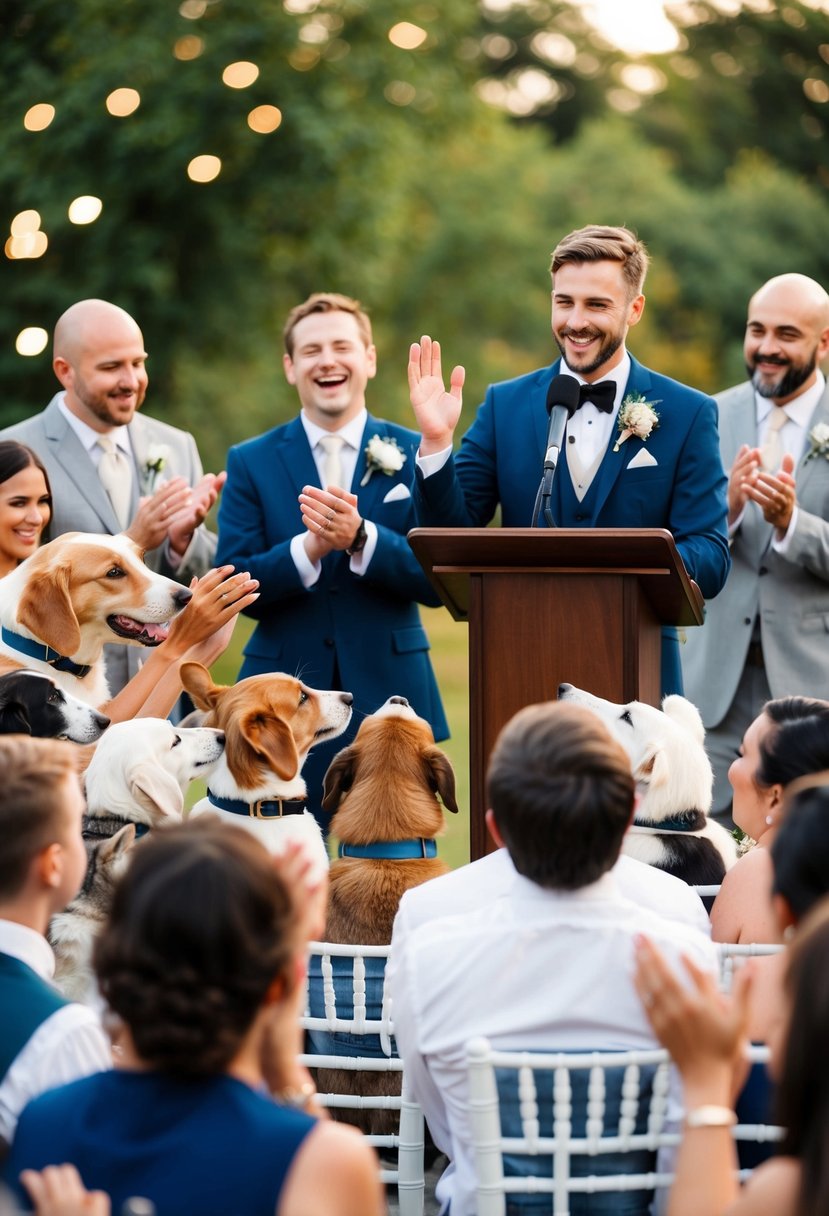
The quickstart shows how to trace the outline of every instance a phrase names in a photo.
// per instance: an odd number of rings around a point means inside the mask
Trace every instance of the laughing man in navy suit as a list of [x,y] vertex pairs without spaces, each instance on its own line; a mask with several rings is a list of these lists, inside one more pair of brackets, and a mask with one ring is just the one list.
[[[687,570],[708,599],[723,587],[730,567],[726,522],[726,480],[719,452],[716,403],[703,393],[644,368],[625,350],[628,330],[640,320],[646,302],[642,291],[649,258],[643,244],[626,228],[591,226],[572,232],[559,243],[552,257],[552,333],[562,357],[554,365],[490,388],[456,456],[452,454],[453,435],[460,417],[464,368],[454,368],[447,393],[441,371],[439,345],[426,336],[411,347],[409,369],[410,396],[421,433],[415,493],[419,524],[438,527],[483,526],[490,521],[500,503],[504,527],[530,527],[547,444],[548,420],[545,395],[554,375],[570,374],[583,386],[580,404],[570,420],[552,494],[552,511],[560,527],[665,528],[672,533]],[[683,690],[675,629],[663,630],[662,694]]]
[[297,419],[230,449],[220,514],[217,562],[231,562],[260,581],[260,598],[251,614],[259,622],[246,648],[240,678],[272,671],[295,673],[314,688],[350,690],[355,698],[350,730],[333,742],[316,747],[303,770],[309,793],[308,806],[324,825],[327,818],[320,809],[322,778],[334,752],[347,745],[365,715],[378,709],[391,694],[405,695],[417,713],[431,723],[437,741],[447,737],[448,729],[429,657],[429,641],[421,622],[417,602],[437,606],[440,602],[405,539],[415,521],[410,485],[419,436],[412,431],[367,414],[364,392],[377,367],[369,319],[356,300],[340,295],[319,292],[291,311],[284,328],[286,378],[297,390],[302,408]]

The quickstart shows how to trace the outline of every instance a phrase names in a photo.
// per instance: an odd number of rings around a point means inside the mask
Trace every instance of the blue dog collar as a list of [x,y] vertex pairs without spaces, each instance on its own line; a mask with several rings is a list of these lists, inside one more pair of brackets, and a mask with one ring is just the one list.
[[81,665],[62,655],[44,643],[20,635],[3,626],[0,630],[3,642],[18,652],[32,658],[38,659],[52,666],[57,670],[68,672],[82,679],[86,677],[92,669],[90,665]]
[[208,789],[207,796],[211,805],[237,815],[247,817],[265,819],[280,818],[284,816],[302,814],[305,810],[305,799],[266,798],[249,802],[243,800],[226,798],[216,795]]
[[338,857],[397,860],[433,858],[437,856],[437,844],[433,839],[418,838],[408,840],[376,842],[364,845],[340,843],[338,850]]

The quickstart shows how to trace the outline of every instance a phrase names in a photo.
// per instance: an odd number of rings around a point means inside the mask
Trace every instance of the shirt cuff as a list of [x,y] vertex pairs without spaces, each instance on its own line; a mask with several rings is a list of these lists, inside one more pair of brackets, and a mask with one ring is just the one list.
[[746,508],[744,507],[734,522],[727,525],[729,542],[732,539],[742,524],[745,514]]
[[361,551],[350,558],[350,571],[357,575],[365,574],[377,545],[378,537],[378,530],[376,525],[369,520],[363,519],[366,535],[366,542]]
[[416,467],[422,471],[424,478],[427,478],[442,469],[448,461],[452,453],[452,447],[451,445],[439,452],[422,457],[418,454],[416,457]]
[[[167,564],[172,571],[177,571],[186,556],[187,548],[183,554],[177,555],[172,549],[168,538],[164,545],[164,555]],[[189,550],[189,543],[187,547]]]
[[293,537],[290,544],[290,553],[296,567],[304,588],[309,589],[318,581],[321,571],[321,562],[312,562],[305,549],[304,542],[306,532]]
[[785,556],[790,546],[797,525],[799,510],[797,505],[795,505],[792,512],[791,520],[786,532],[783,537],[778,539],[776,531],[772,543],[773,550],[781,555]]

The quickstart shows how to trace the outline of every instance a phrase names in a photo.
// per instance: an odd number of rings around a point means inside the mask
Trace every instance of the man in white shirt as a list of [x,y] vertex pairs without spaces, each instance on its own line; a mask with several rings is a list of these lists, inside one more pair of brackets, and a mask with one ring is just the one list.
[[723,463],[729,471],[728,518],[732,567],[724,590],[708,605],[704,627],[690,630],[682,655],[685,693],[700,709],[706,730],[706,745],[715,773],[713,814],[730,823],[731,791],[726,775],[745,731],[769,698],[800,695],[826,698],[829,681],[829,391],[819,365],[829,352],[829,295],[817,282],[799,273],[772,277],[749,302],[744,351],[749,380],[718,395],[720,444]]
[[0,855],[0,1149],[11,1141],[21,1111],[28,1101],[45,1090],[111,1066],[111,1049],[95,1013],[90,1008],[65,1001],[50,983],[56,961],[45,936],[51,917],[69,903],[81,886],[88,860],[82,837],[82,818],[85,806],[76,767],[76,756],[71,744],[19,736],[0,736],[0,836],[4,842]]
[[470,1038],[484,1034],[497,1046],[544,1049],[623,1049],[657,1046],[632,982],[634,940],[639,932],[658,937],[661,949],[676,962],[682,952],[707,971],[716,971],[716,950],[701,931],[661,917],[624,896],[612,874],[633,809],[634,784],[626,754],[593,713],[570,704],[550,702],[521,710],[502,730],[490,760],[487,781],[489,830],[496,842],[507,849],[516,872],[512,882],[482,907],[425,922],[401,938],[396,925],[388,971],[397,1042],[413,1097],[422,1105],[433,1138],[452,1164],[438,1185],[438,1198],[456,1216],[470,1216],[475,1210],[475,1187],[468,1108],[465,1044]]

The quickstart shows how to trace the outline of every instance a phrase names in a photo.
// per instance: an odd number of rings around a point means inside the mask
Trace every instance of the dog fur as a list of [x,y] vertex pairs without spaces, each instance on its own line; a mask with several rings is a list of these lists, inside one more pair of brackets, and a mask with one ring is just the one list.
[[81,744],[93,743],[98,740],[109,724],[109,719],[91,706],[61,689],[50,675],[24,669],[19,669],[0,676],[0,734],[18,733],[41,738],[58,738]]
[[[396,695],[363,721],[353,742],[335,756],[325,775],[323,808],[334,813],[330,831],[341,843],[357,845],[422,838],[431,840],[445,831],[442,806],[457,814],[454,771],[446,754],[436,746],[430,724],[418,717],[405,698]],[[393,859],[342,857],[331,863],[326,941],[368,945],[389,943],[400,899],[406,890],[449,870],[439,858]],[[318,1069],[320,1087],[326,1091],[388,1097],[400,1093],[400,1073]],[[368,1134],[385,1135],[395,1130],[397,1112],[384,1110],[344,1111],[337,1111],[336,1119],[356,1125]]]
[[96,1003],[97,987],[91,963],[94,940],[101,931],[110,909],[116,882],[125,870],[135,839],[135,824],[127,824],[113,835],[87,844],[88,866],[82,889],[65,910],[52,918],[47,935],[56,958],[55,983],[67,999],[89,1004]]
[[[704,747],[704,728],[697,708],[685,698],[674,694],[663,699],[661,710],[637,700],[621,706],[601,699],[565,683],[559,687],[558,698],[582,705],[596,713],[629,755],[640,799],[634,824],[625,836],[623,851],[634,858],[664,870],[691,884],[718,885],[736,859],[736,843],[724,828],[707,817],[712,803],[713,772]],[[693,830],[659,833],[658,827],[680,818]]]
[[253,832],[273,854],[279,854],[292,839],[300,842],[313,860],[316,873],[324,873],[328,868],[328,856],[320,828],[312,815],[304,808],[301,813],[256,817],[256,802],[286,800],[301,802],[308,794],[300,772],[313,744],[341,735],[350,722],[352,697],[349,692],[314,690],[288,674],[274,673],[249,677],[232,686],[216,686],[203,664],[188,662],[181,665],[182,684],[199,709],[206,711],[204,723],[224,730],[226,750],[210,781],[210,792],[219,797],[246,803],[250,809],[246,815],[215,807],[207,797],[196,804],[190,815],[210,812]]
[[44,545],[0,581],[0,626],[45,646],[91,671],[83,675],[62,671],[43,659],[28,657],[0,638],[0,655],[4,656],[3,670],[28,668],[49,674],[61,688],[97,708],[110,697],[104,671],[103,646],[110,642],[155,647],[166,638],[166,624],[192,597],[191,591],[145,567],[139,547],[124,534],[109,536],[69,532]]

